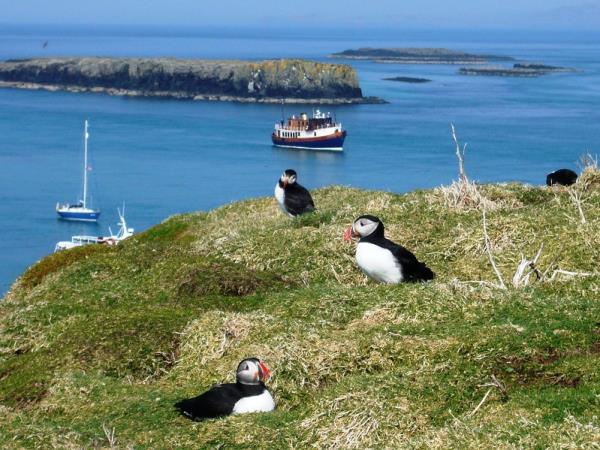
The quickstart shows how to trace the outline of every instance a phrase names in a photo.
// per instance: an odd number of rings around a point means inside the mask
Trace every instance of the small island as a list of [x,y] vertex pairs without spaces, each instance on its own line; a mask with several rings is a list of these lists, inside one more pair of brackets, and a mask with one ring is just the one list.
[[532,63],[517,63],[510,67],[463,67],[459,69],[459,74],[463,75],[480,76],[520,77],[537,77],[554,73],[565,73],[576,72],[576,69],[564,67]]
[[427,83],[432,81],[432,80],[424,78],[413,77],[401,76],[396,76],[398,77],[393,77],[383,78],[384,81],[391,81],[407,83],[416,84]]
[[366,48],[351,49],[329,55],[334,58],[357,60],[367,60],[384,63],[421,64],[483,64],[495,61],[512,61],[513,58],[505,56],[478,54],[474,54],[442,48],[378,48],[364,47]]
[[381,99],[363,96],[355,70],[348,65],[338,64],[327,64],[303,60],[272,60],[255,62],[245,61],[189,60],[169,58],[124,58],[73,57],[69,58],[44,58],[0,61],[0,87],[31,89],[59,90],[75,92],[100,92],[112,95],[202,100],[271,103],[351,104],[370,103],[383,103]]

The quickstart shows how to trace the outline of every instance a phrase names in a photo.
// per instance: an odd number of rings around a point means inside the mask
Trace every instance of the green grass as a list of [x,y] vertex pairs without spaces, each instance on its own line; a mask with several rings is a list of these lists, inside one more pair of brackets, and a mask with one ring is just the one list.
[[[484,249],[481,210],[446,207],[441,191],[420,191],[404,195],[331,187],[314,191],[318,212],[292,220],[282,214],[273,199],[258,199],[228,205],[208,213],[176,216],[114,247],[84,247],[46,257],[23,274],[0,305],[0,440],[1,448],[100,448],[110,446],[103,428],[115,430],[116,446],[140,448],[595,448],[600,438],[600,285],[598,276],[567,278],[502,291],[488,285],[497,282]],[[596,272],[600,255],[600,191],[589,182],[583,207],[587,222],[583,225],[567,190],[508,185],[483,186],[482,192],[495,205],[487,212],[488,230],[496,262],[508,285],[523,254],[532,257],[544,242],[539,269]],[[273,370],[270,386],[279,405],[274,413],[246,415],[195,423],[178,416],[172,405],[179,399],[197,394],[215,383],[232,381],[238,360],[257,355]],[[353,258],[354,246],[343,242],[342,233],[355,217],[366,212],[382,217],[389,237],[411,249],[438,274],[434,283],[387,286],[371,283],[358,271]],[[488,385],[494,377],[506,387],[505,391]]]

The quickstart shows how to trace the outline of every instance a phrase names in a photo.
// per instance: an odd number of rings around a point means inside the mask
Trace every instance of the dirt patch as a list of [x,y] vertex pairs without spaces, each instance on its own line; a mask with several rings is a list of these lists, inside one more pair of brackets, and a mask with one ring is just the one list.
[[549,367],[561,359],[581,353],[577,351],[567,352],[560,353],[551,349],[550,353],[543,355],[535,355],[529,358],[505,357],[501,358],[500,366],[503,373],[503,377],[511,379],[517,384],[525,386],[534,386],[538,385],[555,386],[559,386],[567,388],[576,388],[580,383],[582,378],[578,375],[561,373],[551,369]]
[[232,263],[214,262],[183,267],[180,271],[177,291],[179,295],[193,296],[195,297],[213,294],[240,297],[253,294],[258,291],[291,286],[290,282],[283,277],[267,272],[254,270]]

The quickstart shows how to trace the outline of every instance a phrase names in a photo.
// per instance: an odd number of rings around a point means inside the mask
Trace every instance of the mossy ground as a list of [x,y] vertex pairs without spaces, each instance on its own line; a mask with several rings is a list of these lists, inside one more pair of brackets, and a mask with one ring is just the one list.
[[[55,448],[110,447],[106,431],[114,430],[117,447],[154,448],[594,448],[600,440],[600,288],[598,275],[543,282],[519,289],[500,290],[477,282],[496,282],[484,249],[481,211],[448,208],[438,190],[399,195],[328,186],[313,193],[319,212],[292,221],[279,211],[273,199],[260,199],[228,205],[211,212],[177,216],[114,247],[85,247],[49,256],[22,275],[0,306],[0,447],[5,448]],[[531,256],[545,243],[538,267],[596,273],[600,254],[600,193],[596,187],[585,191],[583,208],[588,223],[583,224],[567,190],[508,185],[483,187],[483,194],[496,205],[487,214],[488,230],[497,264],[508,284],[523,254]],[[198,393],[219,382],[232,381],[237,362],[245,356],[260,356],[274,372],[270,385],[279,406],[274,413],[246,415],[193,423],[178,415],[172,405],[178,400]],[[411,249],[438,274],[432,283],[385,286],[366,281],[354,264],[353,246],[342,242],[343,229],[363,212],[381,216],[389,237]],[[488,386],[494,376],[506,390]]]

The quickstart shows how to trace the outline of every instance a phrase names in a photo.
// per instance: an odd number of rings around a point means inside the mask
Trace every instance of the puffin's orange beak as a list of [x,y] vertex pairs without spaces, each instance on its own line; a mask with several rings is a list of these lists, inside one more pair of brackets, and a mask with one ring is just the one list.
[[351,224],[345,231],[343,235],[343,237],[344,241],[348,242],[352,241],[352,238],[356,236],[353,230],[353,226]]
[[259,365],[262,372],[262,381],[267,381],[270,377],[271,376],[270,371],[266,365],[262,362],[259,362]]

